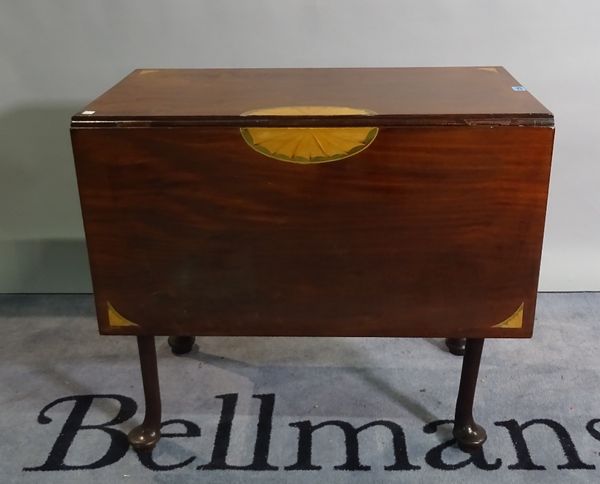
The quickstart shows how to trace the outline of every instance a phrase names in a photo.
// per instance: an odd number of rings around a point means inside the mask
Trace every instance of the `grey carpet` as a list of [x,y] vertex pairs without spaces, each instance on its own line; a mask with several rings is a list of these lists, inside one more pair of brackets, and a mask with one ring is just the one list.
[[[532,340],[488,340],[485,345],[476,402],[476,418],[489,432],[484,455],[470,456],[449,445],[450,425],[438,423],[452,418],[461,360],[445,351],[442,340],[323,338],[199,338],[194,352],[181,358],[171,355],[165,337],[158,340],[159,365],[163,397],[163,421],[180,419],[163,427],[166,435],[152,455],[142,459],[124,446],[123,435],[142,419],[143,403],[135,341],[132,337],[103,337],[98,335],[90,296],[0,296],[1,359],[0,376],[0,482],[98,483],[119,482],[229,482],[351,482],[454,483],[458,482],[549,483],[600,482],[600,474],[600,350],[600,293],[540,294],[535,336]],[[254,452],[260,403],[266,416],[274,401],[270,442]],[[222,407],[231,407],[236,404],[227,448],[227,417],[222,419],[216,447],[215,443]],[[387,423],[360,431],[358,455],[354,455],[353,428],[379,421]],[[327,421],[331,423],[313,431],[311,446],[306,445],[307,428]],[[117,415],[123,422],[101,428],[77,429],[80,425],[93,427],[113,420]],[[402,432],[406,441],[407,456],[403,455]],[[260,470],[232,468],[252,465]],[[351,434],[346,443],[342,426]],[[394,447],[390,427],[397,433]]]

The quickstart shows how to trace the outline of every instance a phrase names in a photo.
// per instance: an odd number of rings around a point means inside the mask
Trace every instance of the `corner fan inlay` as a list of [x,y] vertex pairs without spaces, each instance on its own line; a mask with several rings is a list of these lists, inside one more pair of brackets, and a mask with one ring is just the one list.
[[108,320],[109,326],[114,327],[135,327],[139,326],[139,325],[129,320],[123,316],[114,308],[110,302],[107,302]]
[[522,328],[523,324],[523,317],[524,303],[522,303],[513,314],[503,321],[491,327],[497,328],[512,329],[518,329]]
[[[377,135],[378,127],[246,127],[240,129],[243,138],[249,146],[263,155],[283,161],[303,164],[320,163],[338,160],[352,156],[366,149],[373,141]],[[362,109],[328,106],[297,106],[260,109],[243,113],[242,116],[330,116],[353,115],[372,116],[374,112]]]

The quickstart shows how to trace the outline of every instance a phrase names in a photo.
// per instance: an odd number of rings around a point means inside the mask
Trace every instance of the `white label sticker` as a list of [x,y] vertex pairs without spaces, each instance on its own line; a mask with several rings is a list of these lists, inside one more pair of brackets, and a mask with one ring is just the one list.
[[86,110],[81,113],[83,115],[91,115],[95,113],[95,111],[91,110]]
[[520,86],[520,85],[518,86],[512,86],[512,90],[518,92],[523,92],[528,90],[523,86]]

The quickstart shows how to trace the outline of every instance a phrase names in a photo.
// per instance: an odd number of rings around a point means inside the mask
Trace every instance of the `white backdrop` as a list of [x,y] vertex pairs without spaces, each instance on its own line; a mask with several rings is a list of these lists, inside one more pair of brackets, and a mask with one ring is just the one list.
[[68,117],[135,67],[268,67],[504,65],[555,114],[557,131],[540,289],[545,290],[600,290],[600,131],[597,113],[600,107],[600,3],[596,0],[508,0],[488,2],[477,0],[121,0],[0,0],[0,292],[77,292],[90,290],[80,214],[68,135]]

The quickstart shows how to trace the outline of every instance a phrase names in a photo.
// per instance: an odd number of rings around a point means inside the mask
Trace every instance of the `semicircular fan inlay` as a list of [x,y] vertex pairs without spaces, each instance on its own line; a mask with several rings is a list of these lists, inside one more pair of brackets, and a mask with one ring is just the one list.
[[[249,146],[263,155],[285,161],[297,163],[320,163],[338,160],[352,156],[367,148],[374,141],[379,129],[375,127],[246,127],[241,129],[242,136]],[[351,108],[319,106],[298,106],[296,107],[272,108],[256,110],[244,114],[244,116],[270,115],[281,116],[374,115],[371,111]]]

